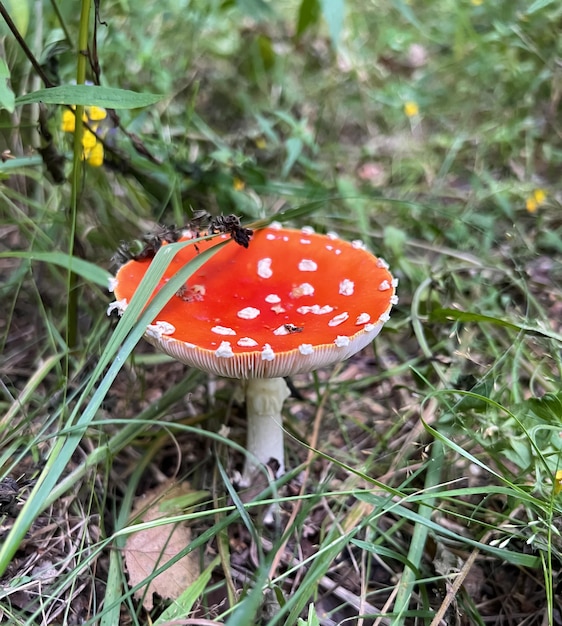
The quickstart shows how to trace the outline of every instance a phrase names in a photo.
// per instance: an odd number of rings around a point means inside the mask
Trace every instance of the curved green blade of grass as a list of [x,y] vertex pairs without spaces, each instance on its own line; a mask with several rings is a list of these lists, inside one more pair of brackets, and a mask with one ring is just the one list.
[[36,103],[67,105],[96,106],[111,109],[132,109],[144,107],[160,101],[164,96],[160,94],[140,93],[123,89],[82,84],[75,85],[64,85],[35,91],[16,98],[16,105]]
[[0,252],[0,258],[19,258],[48,263],[53,264],[73,272],[88,281],[107,289],[109,279],[111,275],[108,271],[88,261],[70,255],[62,252],[44,252],[22,251]]
[[[85,431],[94,418],[113,381],[128,357],[144,333],[147,326],[186,280],[227,242],[221,243],[199,254],[173,276],[148,305],[145,305],[171,261],[181,249],[198,241],[194,240],[164,246],[160,249],[150,265],[144,278],[136,291],[119,324],[110,339],[81,397],[69,418],[66,427],[73,427],[71,432],[63,436],[59,436],[50,452],[43,470],[35,486],[0,549],[0,575],[3,574],[30,526],[44,508],[51,492],[55,487],[78,445]],[[109,365],[109,368],[83,411],[82,406],[105,370]]]

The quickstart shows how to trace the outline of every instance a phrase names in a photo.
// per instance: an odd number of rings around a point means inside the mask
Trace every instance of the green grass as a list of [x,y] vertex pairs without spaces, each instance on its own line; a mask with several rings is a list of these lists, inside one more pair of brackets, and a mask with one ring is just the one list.
[[[7,82],[0,76],[0,134],[4,158],[0,164],[0,347],[0,620],[10,624],[162,624],[172,619],[233,625],[356,624],[559,624],[558,572],[562,558],[560,483],[562,414],[562,269],[560,69],[562,10],[557,2],[358,1],[170,0],[158,3],[102,3],[97,29],[97,51],[103,87],[164,96],[158,103],[131,110],[126,92],[104,92],[122,99],[117,118],[103,120],[105,152],[102,168],[83,162],[81,138],[61,131],[63,105],[38,103],[33,93],[47,87],[12,33],[2,24]],[[285,404],[289,474],[251,498],[232,489],[231,476],[243,463],[244,420],[234,381],[210,379],[156,354],[141,341],[144,327],[167,293],[142,314],[142,292],[118,324],[106,316],[111,259],[121,241],[137,240],[158,223],[186,223],[193,209],[241,216],[246,223],[274,218],[365,241],[400,279],[398,308],[370,349],[335,368],[293,378],[298,394]],[[127,537],[140,528],[130,513],[137,498],[168,479],[188,482],[205,500],[185,504],[148,527],[188,524],[192,539],[175,557],[197,560],[200,572],[176,603],[158,597],[149,613],[130,586],[124,559]],[[68,2],[34,4],[21,0],[4,4],[50,84],[67,85],[95,80],[93,6]],[[158,257],[142,290],[147,295],[177,244]],[[263,509],[275,502],[278,523],[263,527]],[[416,103],[418,114],[406,115],[406,103]],[[90,60],[76,50],[89,42]]]

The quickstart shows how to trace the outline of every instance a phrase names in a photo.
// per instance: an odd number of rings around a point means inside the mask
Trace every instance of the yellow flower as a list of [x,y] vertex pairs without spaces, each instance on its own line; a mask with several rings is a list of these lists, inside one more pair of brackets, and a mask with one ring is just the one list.
[[75,114],[71,110],[65,109],[62,116],[62,130],[65,132],[74,132],[75,128]]
[[95,106],[85,107],[86,113],[89,120],[96,121],[104,120],[107,116],[107,111],[101,107]]
[[407,117],[410,118],[417,116],[419,113],[419,108],[418,104],[414,101],[408,101],[404,103],[404,112]]
[[103,164],[104,154],[104,150],[102,142],[97,142],[85,157],[90,165],[94,167],[99,167]]
[[557,470],[557,471],[555,475],[554,487],[553,485],[554,494],[557,495],[562,491],[562,470]]
[[479,6],[483,4],[483,0],[471,0],[471,4],[475,6]]
[[256,147],[257,148],[261,150],[266,149],[267,145],[266,139],[262,136],[255,138],[254,142]]
[[233,187],[235,191],[240,191],[244,190],[245,186],[245,182],[241,179],[237,177],[234,177],[233,183]]
[[[104,136],[107,131],[102,122],[107,118],[107,111],[100,107],[94,105],[92,106],[85,106],[82,118],[84,122],[88,127],[83,130],[82,142],[83,150],[82,159],[87,161],[91,166],[98,167],[103,164],[104,154],[104,150],[103,145],[99,139],[99,136]],[[75,114],[73,110],[65,109],[62,115],[62,120],[61,127],[64,132],[75,132]]]
[[526,200],[526,208],[529,213],[533,213],[537,211],[538,207],[542,205],[546,200],[546,192],[540,188],[536,188],[533,192]]

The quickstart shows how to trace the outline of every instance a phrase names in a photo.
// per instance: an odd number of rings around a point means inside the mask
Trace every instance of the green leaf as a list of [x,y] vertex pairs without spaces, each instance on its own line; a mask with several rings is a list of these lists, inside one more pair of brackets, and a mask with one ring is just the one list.
[[[29,25],[30,17],[30,8],[31,0],[4,0],[3,4],[7,12],[11,18],[22,37],[26,36]],[[0,30],[0,34],[7,34],[8,30],[7,26],[2,18],[2,26]]]
[[107,271],[88,261],[75,257],[71,257],[67,254],[60,252],[38,252],[13,251],[0,253],[0,258],[19,258],[49,263],[59,266],[66,269],[70,269],[76,274],[88,281],[107,289],[111,274]]
[[282,176],[286,177],[301,154],[303,149],[303,142],[300,138],[296,137],[292,137],[287,140],[285,145],[287,154],[282,170]]
[[0,59],[0,108],[6,109],[8,112],[13,113],[15,106],[15,95],[8,83],[10,76],[10,71],[4,59]]
[[526,11],[526,15],[530,15],[552,4],[558,3],[558,0],[536,0]]
[[321,14],[319,0],[302,0],[299,9],[296,30],[296,36],[298,40],[306,30],[313,25],[318,24]]
[[528,333],[541,335],[558,341],[562,341],[562,335],[548,329],[528,324],[511,322],[498,318],[486,315],[469,312],[448,308],[436,308],[431,310],[429,318],[433,321],[439,321],[454,320],[462,322],[490,323],[514,330]]
[[344,0],[320,0],[322,14],[328,25],[328,29],[332,45],[336,49],[337,49],[345,16],[345,11]]
[[106,87],[100,87],[89,85],[64,85],[62,86],[39,90],[16,98],[16,104],[21,105],[40,102],[47,104],[97,106],[110,109],[133,109],[148,106],[161,100],[164,96],[158,94],[140,93],[122,89]]

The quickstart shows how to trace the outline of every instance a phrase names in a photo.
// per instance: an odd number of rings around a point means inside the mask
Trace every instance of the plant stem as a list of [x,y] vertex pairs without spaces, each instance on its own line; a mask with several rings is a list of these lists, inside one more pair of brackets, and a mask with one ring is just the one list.
[[[72,257],[76,242],[76,227],[78,208],[78,200],[83,164],[82,160],[83,148],[82,142],[84,126],[83,122],[84,106],[77,104],[75,112],[76,121],[75,125],[73,155],[73,165],[71,179],[70,211],[68,216],[69,236],[69,256]],[[77,53],[77,69],[76,80],[77,84],[85,84],[88,53],[89,20],[91,9],[91,0],[82,0]],[[75,348],[77,341],[78,315],[78,276],[70,270],[68,278],[67,331],[67,344],[70,349]]]
[[281,411],[284,400],[291,394],[283,378],[273,378],[271,379],[250,379],[246,384],[247,426],[247,446],[248,456],[246,460],[241,484],[245,486],[251,485],[261,465],[268,465],[272,459],[280,465],[276,475],[281,475],[285,473],[284,450],[284,435]]

